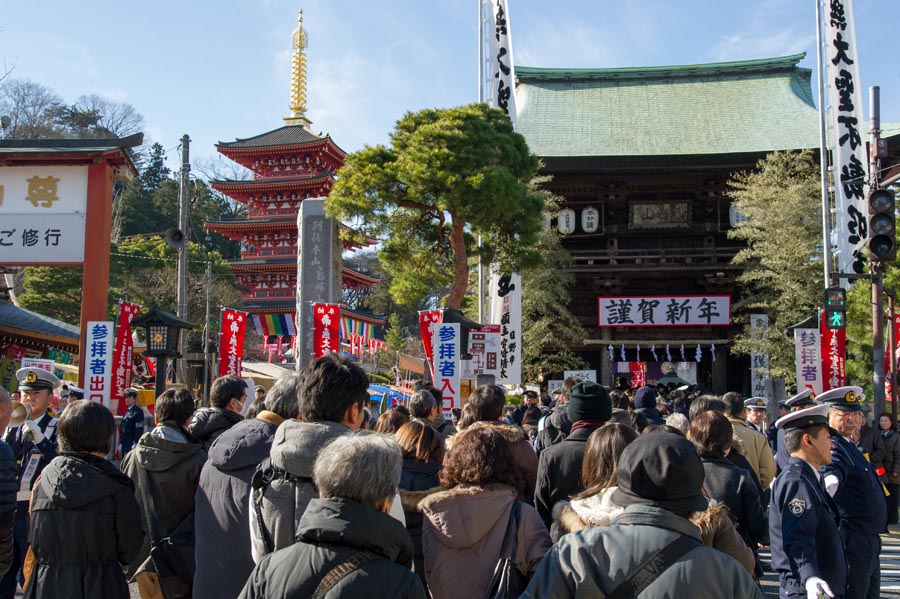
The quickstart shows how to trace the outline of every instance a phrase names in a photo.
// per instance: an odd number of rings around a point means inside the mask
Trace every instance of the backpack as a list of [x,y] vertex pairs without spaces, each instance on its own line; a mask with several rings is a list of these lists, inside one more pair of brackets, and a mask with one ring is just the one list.
[[309,484],[316,488],[314,483],[310,477],[305,477],[292,474],[272,464],[268,456],[256,469],[251,480],[252,505],[261,537],[265,548],[266,553],[272,553],[275,549],[271,535],[266,526],[261,513],[261,504],[266,490],[274,480],[282,480],[290,482],[295,486],[302,483]]

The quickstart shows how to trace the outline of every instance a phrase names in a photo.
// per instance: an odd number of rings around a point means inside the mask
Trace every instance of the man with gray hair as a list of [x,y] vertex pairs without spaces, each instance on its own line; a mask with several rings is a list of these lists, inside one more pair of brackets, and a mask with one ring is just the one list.
[[425,591],[417,576],[409,569],[413,555],[412,544],[404,526],[388,514],[396,494],[401,472],[401,451],[396,442],[388,436],[363,432],[337,438],[317,457],[313,469],[313,479],[319,491],[319,498],[311,500],[299,523],[296,543],[265,556],[252,572],[239,599],[272,599],[285,597],[398,598],[426,598]]
[[290,373],[278,379],[264,398],[263,409],[253,418],[240,421],[221,434],[210,447],[209,458],[202,471],[195,498],[196,570],[194,581],[193,597],[200,599],[207,598],[235,597],[243,586],[254,565],[251,553],[250,510],[251,481],[257,466],[269,456],[276,429],[283,422],[297,417],[299,412],[300,374]]

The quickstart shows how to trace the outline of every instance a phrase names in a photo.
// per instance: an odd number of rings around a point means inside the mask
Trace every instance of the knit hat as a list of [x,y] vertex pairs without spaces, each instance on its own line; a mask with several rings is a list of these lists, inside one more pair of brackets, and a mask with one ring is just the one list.
[[603,386],[591,381],[584,381],[572,387],[568,395],[567,414],[569,418],[573,423],[580,420],[609,421],[612,411],[612,401],[607,391]]
[[647,409],[656,408],[657,402],[656,398],[657,394],[655,388],[647,386],[644,386],[637,389],[634,394],[633,401],[636,409]]
[[702,511],[708,509],[708,500],[702,495],[702,487],[705,475],[702,463],[692,443],[673,433],[656,432],[640,436],[623,450],[617,466],[617,490],[610,496],[613,502],[624,507],[635,504],[650,505],[673,511],[686,512]]

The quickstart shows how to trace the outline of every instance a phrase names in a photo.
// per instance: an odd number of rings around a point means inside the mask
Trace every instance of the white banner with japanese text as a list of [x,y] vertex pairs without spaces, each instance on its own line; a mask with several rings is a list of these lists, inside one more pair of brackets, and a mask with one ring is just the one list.
[[818,329],[794,329],[795,361],[797,383],[796,387],[798,393],[805,389],[810,389],[815,397],[822,392],[822,362],[820,352],[820,342]]
[[96,401],[109,408],[112,388],[111,374],[114,355],[114,324],[110,321],[87,321],[87,340],[85,346],[85,376],[87,380],[84,383],[85,399]]
[[432,333],[435,385],[443,394],[443,402],[442,411],[446,417],[452,408],[460,405],[460,383],[462,368],[460,346],[461,340],[460,325],[456,323],[431,323],[431,329]]
[[508,113],[515,129],[516,120],[515,80],[508,8],[506,0],[482,0],[482,16],[486,9],[489,13],[486,22],[485,32],[488,49],[486,76],[487,103],[492,107],[499,108]]
[[766,345],[768,338],[769,317],[765,314],[750,314],[751,361],[751,396],[766,396],[765,382],[769,375],[769,354],[761,349]]
[[859,57],[854,25],[852,0],[823,0],[824,56],[826,99],[825,112],[831,114],[828,124],[829,140],[835,177],[834,193],[836,210],[834,228],[837,255],[836,266],[839,272],[861,274],[866,270],[864,250],[868,235],[866,188],[868,169],[865,143],[862,135],[865,129],[861,96],[862,84],[859,74]]
[[508,384],[517,385],[521,383],[521,333],[522,329],[521,316],[522,286],[521,277],[518,273],[502,275],[492,268],[490,283],[491,315],[491,323],[500,325],[499,374],[495,382],[499,384]]
[[695,326],[726,326],[730,324],[731,295],[681,295],[679,296],[614,296],[598,298],[600,327]]

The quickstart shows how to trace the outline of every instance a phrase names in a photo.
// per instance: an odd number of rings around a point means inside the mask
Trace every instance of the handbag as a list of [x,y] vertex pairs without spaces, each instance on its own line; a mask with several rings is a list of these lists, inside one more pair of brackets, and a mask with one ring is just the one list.
[[193,520],[193,510],[188,514],[169,536],[162,539],[155,513],[149,479],[145,468],[136,460],[138,467],[144,517],[149,530],[150,540],[150,557],[157,575],[161,591],[165,599],[190,599],[192,594],[192,583],[195,569],[194,552],[194,530],[188,530]]
[[528,576],[519,569],[515,562],[515,558],[517,550],[518,522],[521,509],[521,503],[515,500],[512,507],[508,524],[501,548],[500,558],[494,572],[489,586],[485,595],[485,599],[512,599],[517,598],[524,592],[528,582]]

